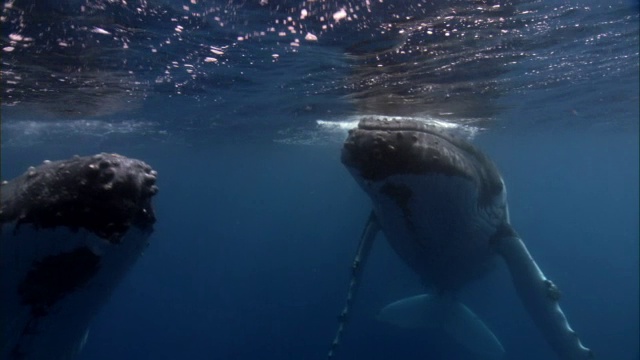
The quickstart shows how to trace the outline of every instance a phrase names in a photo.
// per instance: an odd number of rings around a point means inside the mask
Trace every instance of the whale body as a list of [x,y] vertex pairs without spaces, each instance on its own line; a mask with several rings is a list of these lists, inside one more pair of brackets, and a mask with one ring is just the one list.
[[372,201],[373,208],[360,241],[346,303],[329,357],[338,345],[371,245],[377,233],[382,232],[391,246],[407,266],[415,272],[430,292],[394,302],[381,310],[378,319],[404,327],[435,327],[443,330],[481,359],[501,359],[505,353],[502,345],[486,325],[468,308],[456,300],[456,293],[465,285],[488,274],[502,258],[511,273],[514,286],[527,311],[559,358],[563,360],[593,359],[593,353],[582,345],[558,304],[560,292],[554,283],[546,278],[509,222],[506,186],[494,163],[468,141],[450,135],[445,129],[414,120],[390,120],[364,119],[349,133],[342,150],[342,162]]
[[87,338],[90,320],[107,300],[113,289],[146,247],[155,221],[151,200],[158,190],[156,183],[157,173],[144,162],[114,154],[102,154],[52,162],[48,161],[37,167],[31,167],[22,175],[10,181],[3,181],[0,187],[0,224],[2,233],[0,247],[0,359],[71,359],[81,350]]

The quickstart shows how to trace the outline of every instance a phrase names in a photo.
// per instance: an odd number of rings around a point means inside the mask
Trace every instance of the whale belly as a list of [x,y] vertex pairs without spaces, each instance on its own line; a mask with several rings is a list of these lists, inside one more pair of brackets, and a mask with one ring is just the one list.
[[495,260],[495,252],[490,248],[489,240],[495,231],[495,225],[485,220],[477,204],[477,193],[472,182],[460,177],[436,174],[424,175],[403,174],[390,176],[381,181],[371,182],[367,189],[374,202],[374,210],[379,220],[382,229],[391,246],[409,267],[419,275],[426,284],[434,286],[438,290],[454,290],[483,275],[493,267]]
[[91,319],[106,301],[114,288],[147,245],[150,230],[131,227],[118,243],[110,242],[86,230],[71,231],[67,228],[43,229],[23,225],[17,230],[13,223],[3,225],[0,243],[0,313],[2,332],[0,350],[0,359],[68,359],[77,354],[84,344]]

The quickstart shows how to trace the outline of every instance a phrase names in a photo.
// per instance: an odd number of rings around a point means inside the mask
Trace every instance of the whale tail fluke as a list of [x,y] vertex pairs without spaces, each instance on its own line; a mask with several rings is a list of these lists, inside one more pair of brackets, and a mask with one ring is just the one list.
[[470,351],[483,359],[494,360],[502,359],[505,352],[500,342],[487,326],[469,309],[464,305],[448,296],[437,296],[426,294],[422,294],[399,300],[392,303],[383,308],[378,315],[378,320],[405,328],[441,328],[450,336]]

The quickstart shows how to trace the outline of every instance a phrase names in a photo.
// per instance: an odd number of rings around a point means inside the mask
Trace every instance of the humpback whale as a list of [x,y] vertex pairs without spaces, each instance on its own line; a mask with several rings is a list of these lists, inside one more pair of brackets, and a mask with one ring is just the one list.
[[156,220],[150,199],[158,192],[156,184],[157,173],[144,162],[114,154],[102,154],[44,163],[36,167],[31,167],[22,175],[10,181],[3,181],[0,187],[0,223],[2,234],[0,243],[0,359],[70,359],[79,352],[87,339],[89,322],[146,246]]
[[414,120],[378,120],[364,118],[349,134],[343,146],[341,160],[360,186],[372,200],[373,208],[364,229],[352,267],[352,274],[345,306],[339,318],[339,326],[329,353],[331,359],[339,343],[368,256],[377,233],[382,232],[390,245],[397,254],[431,291],[392,303],[381,310],[378,319],[405,327],[435,327],[442,329],[477,357],[483,359],[501,359],[505,350],[492,332],[469,308],[457,301],[456,292],[465,285],[489,273],[502,257],[510,273],[516,291],[528,313],[560,360],[593,359],[593,353],[582,345],[558,304],[560,292],[555,284],[545,276],[510,223],[505,184],[493,162],[469,142],[453,136],[441,128]]

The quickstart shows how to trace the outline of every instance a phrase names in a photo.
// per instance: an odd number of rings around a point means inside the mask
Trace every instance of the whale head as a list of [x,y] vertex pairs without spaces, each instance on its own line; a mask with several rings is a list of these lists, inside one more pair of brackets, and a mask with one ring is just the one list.
[[506,202],[505,187],[497,168],[485,155],[464,139],[454,137],[444,128],[414,120],[382,120],[365,118],[359,123],[357,128],[351,130],[342,150],[342,162],[360,182],[372,182],[381,181],[395,175],[443,175],[463,178],[471,182],[477,189],[479,202],[488,205],[491,201]]

